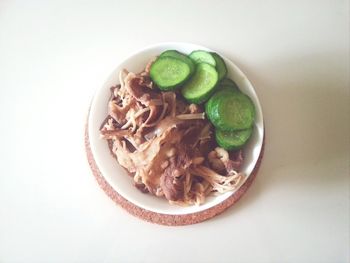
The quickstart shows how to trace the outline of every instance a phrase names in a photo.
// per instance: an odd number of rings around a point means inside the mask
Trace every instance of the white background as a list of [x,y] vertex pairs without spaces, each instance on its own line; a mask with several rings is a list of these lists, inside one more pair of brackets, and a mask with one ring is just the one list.
[[[255,1],[163,1],[159,0],[137,1],[18,1],[0,0],[0,262],[345,262],[349,262],[349,22],[349,1],[334,0],[310,1],[281,1],[277,0]],[[181,41],[197,43],[218,51],[231,59],[244,71],[255,87],[263,107],[266,129],[266,148],[261,170],[251,188],[239,203],[220,216],[200,224],[182,227],[169,227],[154,225],[133,217],[112,202],[98,186],[87,164],[83,141],[85,119],[91,98],[117,64],[130,53],[147,45],[164,41]]]

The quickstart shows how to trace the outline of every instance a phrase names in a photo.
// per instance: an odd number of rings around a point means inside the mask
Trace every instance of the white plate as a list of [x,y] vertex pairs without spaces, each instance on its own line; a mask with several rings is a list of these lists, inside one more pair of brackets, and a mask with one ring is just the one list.
[[[142,193],[133,186],[132,179],[111,155],[106,141],[100,138],[99,127],[107,115],[107,105],[110,95],[110,87],[119,83],[118,75],[121,69],[125,68],[133,72],[139,72],[143,70],[149,60],[153,57],[168,49],[174,49],[187,54],[194,50],[204,50],[213,51],[205,47],[189,43],[169,42],[149,46],[132,54],[118,65],[104,84],[97,92],[94,97],[90,110],[88,130],[89,134],[92,153],[99,168],[106,181],[121,195],[129,201],[140,207],[157,213],[170,214],[187,214],[202,211],[220,203],[229,197],[234,192],[228,192],[218,196],[212,196],[208,197],[203,205],[199,206],[180,207],[169,204],[165,199]],[[228,59],[222,56],[228,68],[228,77],[234,80],[239,87],[241,91],[248,95],[253,101],[256,107],[256,113],[255,128],[251,139],[244,149],[245,158],[243,170],[246,175],[246,179],[250,175],[256,164],[262,147],[264,132],[263,116],[260,104],[257,96],[253,87],[247,78],[239,68],[232,62]]]

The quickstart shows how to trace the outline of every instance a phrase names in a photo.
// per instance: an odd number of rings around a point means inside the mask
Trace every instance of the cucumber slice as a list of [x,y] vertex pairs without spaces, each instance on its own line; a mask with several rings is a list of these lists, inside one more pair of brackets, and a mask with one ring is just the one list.
[[180,54],[183,55],[183,54],[176,50],[167,50],[163,52],[160,54],[160,57],[168,56],[172,57],[176,57]]
[[229,85],[224,85],[219,83],[218,86],[217,90],[218,89],[219,90],[228,89],[235,92],[240,92],[240,90],[236,87]]
[[216,66],[216,62],[214,58],[211,53],[206,51],[201,50],[197,50],[192,52],[191,52],[189,56],[196,64],[201,63],[207,63],[215,67]]
[[225,78],[221,80],[218,85],[218,90],[227,89],[225,88],[230,89],[233,91],[240,92],[239,88],[238,87],[235,82],[234,83],[231,79]]
[[226,77],[227,73],[227,69],[226,65],[224,61],[217,53],[211,52],[211,54],[215,60],[216,64],[216,68],[218,72],[219,77],[219,81],[220,80]]
[[178,52],[180,51],[174,50],[167,50],[160,54],[160,57],[173,57],[181,60],[189,65],[191,70],[191,74],[194,73],[195,69],[195,65],[191,59],[187,56],[185,54]]
[[228,78],[225,78],[220,81],[220,85],[227,86],[231,86],[239,90],[238,85],[232,80]]
[[191,103],[199,104],[204,102],[211,96],[215,89],[218,79],[218,74],[216,70],[213,66],[206,63],[199,63],[196,68],[196,70],[194,74],[188,82],[184,86],[182,90],[182,94],[186,100],[187,100]]
[[150,71],[150,77],[157,85],[161,90],[172,90],[176,89],[179,85],[183,84],[191,75],[191,70],[189,65],[181,60],[176,58],[170,57],[159,57],[152,65]]
[[205,105],[206,113],[209,119],[215,127],[224,131],[232,131],[241,130],[249,128],[253,125],[255,117],[255,108],[253,103],[250,98],[246,95],[240,92],[236,92],[227,88],[222,90],[217,91],[209,100]]
[[219,146],[227,150],[236,150],[242,148],[247,142],[251,136],[252,135],[253,127],[244,130],[234,131],[224,131],[217,129],[215,131],[215,137],[217,142]]

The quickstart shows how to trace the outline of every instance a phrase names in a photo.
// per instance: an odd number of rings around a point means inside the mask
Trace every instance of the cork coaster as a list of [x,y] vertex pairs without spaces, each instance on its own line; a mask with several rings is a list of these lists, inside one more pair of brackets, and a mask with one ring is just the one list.
[[205,210],[199,212],[181,215],[176,215],[162,214],[154,212],[141,208],[130,202],[123,197],[115,190],[110,186],[101,173],[94,159],[90,146],[88,130],[88,124],[86,124],[85,131],[85,147],[89,164],[91,168],[92,172],[101,188],[112,200],[123,208],[132,215],[147,221],[158,224],[171,226],[188,225],[202,222],[211,218],[223,212],[237,202],[248,189],[257,175],[263,155],[264,149],[264,142],[256,165],[251,174],[244,184],[233,194],[228,198],[219,204]]

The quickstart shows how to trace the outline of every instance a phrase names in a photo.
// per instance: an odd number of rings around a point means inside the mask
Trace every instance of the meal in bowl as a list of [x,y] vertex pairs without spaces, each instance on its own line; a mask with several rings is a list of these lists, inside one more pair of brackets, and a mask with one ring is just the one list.
[[111,96],[108,103],[108,115],[101,125],[100,130],[102,137],[108,141],[111,152],[121,166],[125,168],[132,177],[134,185],[142,192],[165,198],[171,203],[182,205],[202,204],[209,194],[218,194],[237,189],[244,181],[245,174],[240,171],[244,161],[243,148],[252,134],[255,117],[255,108],[251,99],[239,90],[238,86],[228,77],[225,62],[218,54],[201,50],[192,51],[188,56],[175,50],[167,50],[149,62],[141,73],[133,73],[124,68],[119,75],[119,84],[111,87]]

